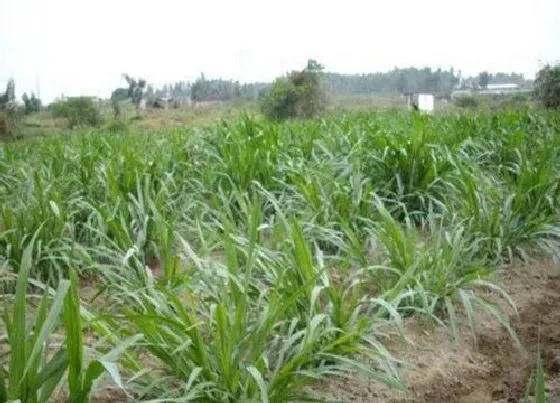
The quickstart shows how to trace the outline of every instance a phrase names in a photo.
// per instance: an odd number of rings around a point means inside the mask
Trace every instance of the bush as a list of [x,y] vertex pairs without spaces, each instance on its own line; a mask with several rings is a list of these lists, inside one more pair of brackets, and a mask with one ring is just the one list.
[[282,77],[275,80],[271,87],[266,91],[263,92],[260,98],[260,105],[261,111],[269,120],[284,120],[290,118],[296,117],[296,104],[298,99],[298,95],[296,87],[290,79],[286,77]]
[[70,98],[66,101],[53,104],[51,107],[53,117],[58,118],[63,118],[67,119],[69,127],[72,128],[79,126],[98,126],[103,122],[99,111],[90,97],[76,97],[74,98]]
[[319,115],[324,111],[326,104],[326,97],[324,91],[321,87],[320,78],[320,73],[323,67],[313,60],[309,60],[306,68],[301,71],[294,71],[286,77],[281,77],[275,80],[271,87],[270,87],[261,94],[260,101],[260,108],[262,113],[270,120],[281,120],[298,117],[303,118],[310,118]]
[[535,95],[546,108],[560,108],[560,64],[553,67],[547,65],[537,73],[537,76],[535,82]]
[[478,102],[476,98],[472,96],[463,96],[456,98],[454,102],[456,106],[463,108],[474,108],[478,106]]

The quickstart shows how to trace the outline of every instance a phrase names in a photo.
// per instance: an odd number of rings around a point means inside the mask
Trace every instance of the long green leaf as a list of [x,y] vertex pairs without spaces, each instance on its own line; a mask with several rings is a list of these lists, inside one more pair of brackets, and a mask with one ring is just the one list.
[[59,318],[64,304],[64,299],[71,283],[67,280],[61,280],[56,292],[53,303],[50,308],[49,312],[30,353],[27,362],[24,373],[28,371],[28,370],[39,357],[48,339],[56,328],[59,322]]
[[13,314],[10,335],[11,350],[8,385],[8,396],[9,400],[15,400],[19,398],[25,399],[27,394],[21,389],[27,361],[27,336],[26,301],[28,280],[28,276],[32,263],[33,243],[30,243],[24,250],[17,280]]
[[78,396],[82,396],[83,373],[83,343],[82,328],[80,310],[80,302],[78,292],[78,285],[75,272],[71,269],[70,274],[70,289],[64,300],[64,311],[63,315],[66,334],[66,344],[68,351],[68,384],[70,399],[73,400]]

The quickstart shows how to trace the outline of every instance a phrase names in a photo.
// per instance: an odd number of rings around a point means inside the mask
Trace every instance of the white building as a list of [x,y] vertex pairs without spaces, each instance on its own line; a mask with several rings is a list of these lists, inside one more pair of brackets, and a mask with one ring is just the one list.
[[515,83],[505,83],[501,84],[488,84],[486,88],[486,90],[491,91],[508,91],[515,90],[519,89],[519,85]]

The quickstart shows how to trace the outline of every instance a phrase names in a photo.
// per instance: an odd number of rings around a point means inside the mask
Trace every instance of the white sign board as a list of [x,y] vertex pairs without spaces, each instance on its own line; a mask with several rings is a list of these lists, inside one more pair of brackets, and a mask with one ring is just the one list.
[[434,96],[431,94],[418,94],[418,108],[420,111],[431,112],[434,110]]

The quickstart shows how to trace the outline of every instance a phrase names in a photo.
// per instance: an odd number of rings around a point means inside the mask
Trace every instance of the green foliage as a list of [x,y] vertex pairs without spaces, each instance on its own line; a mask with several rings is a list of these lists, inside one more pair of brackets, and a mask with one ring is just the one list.
[[5,305],[3,319],[7,332],[10,349],[10,359],[7,374],[0,373],[0,381],[4,386],[8,401],[35,402],[48,402],[57,385],[60,381],[67,367],[67,356],[65,348],[60,348],[54,355],[49,353],[46,347],[49,339],[56,329],[63,306],[63,302],[71,283],[65,280],[61,281],[51,304],[48,291],[44,292],[32,326],[28,326],[27,307],[27,291],[29,284],[29,274],[33,264],[32,255],[34,244],[33,239],[24,251],[15,291],[13,307],[11,314],[8,304]]
[[13,79],[9,79],[7,83],[5,92],[0,95],[0,111],[3,111],[9,108],[14,106],[15,100],[15,83]]
[[[95,391],[94,381],[102,370],[131,393],[129,399],[171,401],[284,401],[313,397],[314,380],[360,373],[392,387],[403,388],[396,369],[397,362],[379,341],[380,327],[404,333],[403,316],[421,315],[439,325],[450,326],[456,335],[463,320],[475,335],[477,311],[484,311],[509,331],[516,344],[517,340],[495,296],[510,304],[508,296],[489,279],[496,268],[507,269],[502,263],[538,252],[558,253],[560,242],[560,167],[558,163],[560,117],[555,113],[528,110],[430,116],[394,112],[350,114],[278,123],[248,117],[198,130],[173,129],[132,133],[99,129],[86,136],[53,136],[38,140],[0,145],[0,269],[37,287],[39,278],[53,286],[66,288],[59,298],[48,286],[41,317],[56,316],[59,345],[65,352],[68,401],[86,401]],[[90,314],[78,301],[76,276],[99,278],[103,304],[99,315]],[[10,325],[23,315],[31,324],[32,298],[21,298],[22,286],[15,285],[17,298],[5,298]],[[21,378],[21,363],[33,348],[16,351],[13,370],[3,378]],[[39,369],[52,358],[52,349],[42,348]],[[100,336],[97,343],[79,348],[89,340],[82,332],[87,331]],[[10,326],[32,341],[36,335],[29,328]],[[125,380],[116,375],[117,358],[127,368]],[[3,383],[12,396],[22,395],[20,385],[15,392],[12,381]],[[26,382],[27,393],[32,395],[37,383]],[[23,342],[9,334],[10,344]],[[10,354],[2,364],[10,368]]]
[[62,118],[66,119],[69,127],[72,128],[80,126],[98,126],[103,122],[99,110],[92,99],[89,97],[75,97],[64,101],[55,103],[51,105],[52,116],[55,118]]
[[324,111],[326,103],[325,93],[321,85],[321,72],[323,67],[313,60],[309,60],[306,68],[301,71],[294,71],[287,76],[279,78],[273,83],[271,87],[265,90],[260,99],[260,105],[261,111],[268,119],[275,120],[281,120],[298,117],[305,118],[310,118],[318,115]]
[[[125,73],[123,77],[129,85],[128,92],[128,98],[131,98],[133,102],[137,104],[143,99],[145,90],[146,90],[147,82],[144,78],[140,78],[137,80],[131,77]],[[121,93],[120,89],[116,89],[119,94]]]
[[[3,312],[3,319],[7,334],[7,344],[10,348],[9,361],[6,372],[0,368],[0,397],[5,401],[20,401],[24,403],[50,402],[64,375],[68,370],[68,402],[85,403],[89,402],[94,381],[107,371],[118,385],[122,387],[116,361],[127,348],[141,339],[141,335],[122,341],[118,346],[96,359],[90,360],[87,368],[83,368],[85,349],[83,338],[82,318],[88,312],[83,309],[79,298],[78,283],[75,273],[71,271],[70,280],[61,280],[56,291],[29,278],[34,261],[33,256],[36,245],[36,233],[23,252],[22,261],[17,276],[13,306],[5,300]],[[44,289],[33,320],[28,315],[30,297],[38,297],[27,293],[32,285]],[[61,322],[64,326],[67,341],[54,350],[51,343]],[[8,279],[4,279],[4,289],[10,289]]]
[[261,96],[259,101],[261,111],[268,119],[275,120],[283,120],[296,117],[297,115],[298,91],[294,83],[287,77],[282,77],[275,80],[270,88],[267,89]]
[[118,101],[123,101],[128,100],[130,96],[130,92],[129,88],[116,88],[111,94],[111,100]]
[[120,355],[129,347],[142,339],[142,335],[136,335],[120,343],[117,347],[85,365],[83,332],[78,289],[78,281],[75,272],[70,271],[70,288],[64,299],[64,313],[63,317],[66,336],[65,354],[67,358],[68,372],[68,390],[70,403],[86,403],[90,401],[90,397],[95,381],[106,372],[110,375],[115,383],[122,388],[122,384],[116,362]]
[[477,107],[479,103],[477,99],[473,96],[459,96],[454,99],[454,102],[456,106],[463,108],[475,108]]
[[560,108],[560,65],[553,66],[547,65],[538,72],[535,82],[535,92],[536,96],[546,108]]
[[[475,345],[476,343],[476,332],[474,320],[472,316],[473,309],[478,309],[489,314],[505,327],[516,344],[520,346],[518,338],[497,305],[477,296],[472,290],[481,288],[494,293],[515,309],[514,305],[505,292],[493,284],[482,280],[490,270],[486,266],[488,262],[480,253],[480,239],[471,237],[465,222],[455,220],[445,225],[444,218],[430,214],[423,224],[430,230],[421,242],[421,234],[407,220],[404,228],[395,220],[378,200],[377,205],[380,217],[374,232],[376,239],[382,246],[382,254],[385,258],[380,265],[375,265],[368,268],[372,273],[377,286],[381,288],[382,298],[393,302],[393,306],[402,314],[420,313],[437,322],[448,319],[454,332],[454,336],[458,341],[458,326],[455,304],[459,304],[467,316]],[[443,318],[442,311],[448,318]]]

